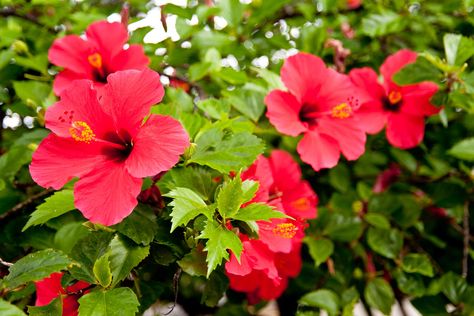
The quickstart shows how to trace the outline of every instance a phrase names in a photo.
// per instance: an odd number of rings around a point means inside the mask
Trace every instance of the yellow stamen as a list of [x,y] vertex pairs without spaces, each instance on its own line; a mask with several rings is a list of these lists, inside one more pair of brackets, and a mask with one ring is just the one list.
[[398,91],[394,91],[396,90],[392,91],[391,91],[388,96],[389,102],[392,104],[396,104],[401,101],[402,97],[402,94]]
[[91,66],[98,69],[102,68],[102,58],[100,54],[99,53],[95,53],[88,56],[88,61]]
[[282,223],[277,225],[273,228],[272,232],[276,235],[283,238],[290,239],[294,237],[295,236],[298,229],[294,224],[290,223]]
[[69,131],[73,139],[80,142],[84,142],[89,144],[95,137],[95,134],[87,123],[82,121],[74,121],[69,129]]
[[352,113],[352,108],[346,103],[342,103],[332,108],[332,114],[331,112],[332,117],[337,118],[344,119],[350,117]]
[[309,199],[304,197],[296,200],[291,203],[292,206],[299,211],[306,211],[309,209],[310,205]]

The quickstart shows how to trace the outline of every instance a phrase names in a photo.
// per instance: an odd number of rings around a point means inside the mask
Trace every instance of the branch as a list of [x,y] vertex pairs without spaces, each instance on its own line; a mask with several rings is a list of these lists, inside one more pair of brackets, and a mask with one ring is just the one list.
[[462,278],[466,278],[468,274],[468,269],[469,247],[470,232],[469,221],[469,203],[467,200],[464,205],[463,227],[463,250],[462,271]]
[[1,9],[0,10],[0,16],[3,17],[14,16],[30,22],[36,25],[46,29],[49,32],[54,34],[58,33],[54,30],[54,28],[49,27],[39,22],[38,17],[33,14],[29,13],[24,14],[17,11],[16,8],[10,7],[5,7]]
[[14,264],[6,261],[4,261],[1,257],[0,260],[0,264],[5,266],[10,267]]
[[2,220],[14,213],[18,211],[31,204],[41,197],[45,196],[54,191],[53,189],[46,189],[30,197],[24,201],[19,203],[12,208],[6,212],[0,215],[0,220]]

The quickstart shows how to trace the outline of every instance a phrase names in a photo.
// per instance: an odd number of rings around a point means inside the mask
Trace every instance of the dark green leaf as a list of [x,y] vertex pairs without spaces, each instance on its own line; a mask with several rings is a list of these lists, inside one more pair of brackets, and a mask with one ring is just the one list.
[[399,254],[403,245],[403,236],[401,232],[396,229],[392,229],[388,230],[369,227],[367,235],[367,241],[371,249],[380,254],[388,258],[395,259]]
[[391,309],[395,301],[394,294],[390,286],[384,279],[380,278],[376,278],[369,281],[365,289],[364,294],[366,300],[369,305],[379,310],[386,315],[390,314]]
[[297,301],[301,304],[320,308],[328,312],[329,315],[337,315],[340,307],[340,300],[338,296],[332,291],[327,289],[323,289],[315,291],[306,294]]
[[134,292],[129,288],[116,288],[108,291],[94,291],[83,296],[79,300],[79,315],[84,316],[94,316],[98,315],[105,316],[112,316],[135,315],[138,311],[139,302]]
[[151,243],[157,231],[158,227],[156,220],[156,216],[152,208],[145,205],[140,205],[135,208],[133,212],[120,223],[114,226],[115,229],[121,233],[134,241],[135,243],[140,244],[147,245]]
[[16,306],[8,302],[1,299],[0,300],[0,315],[5,316],[26,316],[26,314],[20,309]]
[[474,161],[474,138],[467,138],[455,144],[447,153],[457,158],[468,161]]
[[54,298],[48,305],[40,306],[28,306],[28,312],[30,316],[60,316],[62,315],[63,307],[62,300],[59,298]]
[[431,277],[433,276],[433,269],[431,263],[429,259],[426,255],[422,254],[410,254],[403,257],[402,264],[402,268],[405,272],[412,273],[419,273],[426,276]]
[[315,263],[316,267],[317,267],[322,263],[326,261],[332,254],[334,250],[334,245],[332,241],[328,239],[324,238],[315,239],[308,237],[303,240],[307,245],[309,249],[309,252]]

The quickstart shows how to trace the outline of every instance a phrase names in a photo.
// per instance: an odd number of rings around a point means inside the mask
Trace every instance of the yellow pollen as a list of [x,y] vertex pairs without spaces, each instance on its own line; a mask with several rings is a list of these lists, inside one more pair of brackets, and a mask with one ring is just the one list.
[[294,237],[295,236],[298,229],[294,224],[290,223],[282,223],[277,225],[273,228],[272,232],[276,235],[283,238],[290,239]]
[[388,96],[389,102],[392,104],[397,104],[402,98],[402,94],[398,91],[391,91]]
[[352,108],[346,103],[342,103],[332,108],[332,114],[331,112],[332,117],[337,118],[344,119],[350,117],[352,113]]
[[69,131],[73,139],[80,142],[84,142],[89,144],[95,137],[95,134],[87,123],[82,121],[74,121],[69,129]]
[[102,68],[102,58],[100,54],[99,53],[95,53],[88,56],[88,61],[91,66],[98,69]]
[[306,211],[309,209],[310,205],[310,204],[308,199],[303,197],[304,198],[300,198],[292,202],[291,205],[299,211]]

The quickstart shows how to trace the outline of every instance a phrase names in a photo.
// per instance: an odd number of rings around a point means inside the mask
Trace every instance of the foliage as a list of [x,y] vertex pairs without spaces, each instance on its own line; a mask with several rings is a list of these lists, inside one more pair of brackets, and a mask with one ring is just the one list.
[[[64,307],[60,298],[46,306],[35,306],[35,282],[62,270],[64,286],[82,280],[91,284],[78,300],[80,315],[133,315],[143,312],[158,301],[163,307],[176,300],[191,315],[213,314],[222,315],[253,313],[266,304],[251,305],[242,295],[229,289],[224,267],[232,252],[239,259],[244,248],[238,233],[257,236],[256,222],[287,216],[271,206],[253,201],[260,183],[239,177],[261,154],[267,155],[274,149],[283,149],[296,156],[297,138],[280,135],[265,116],[265,97],[272,89],[285,89],[278,75],[284,59],[299,50],[319,56],[329,65],[338,65],[341,56],[327,41],[336,39],[351,53],[342,60],[347,71],[365,66],[377,70],[388,55],[406,47],[419,53],[417,60],[394,75],[394,81],[401,85],[432,81],[440,87],[431,102],[442,110],[428,119],[422,144],[406,151],[389,145],[383,133],[368,136],[364,155],[355,161],[341,160],[336,168],[317,172],[299,160],[303,175],[318,195],[318,218],[308,221],[302,250],[303,268],[277,301],[282,315],[313,315],[324,309],[330,315],[351,315],[357,302],[388,315],[395,302],[409,299],[422,315],[447,315],[467,315],[474,313],[474,250],[473,245],[474,217],[469,215],[474,195],[474,2],[469,0],[363,1],[360,6],[352,7],[357,1],[321,0],[188,1],[188,7],[135,0],[123,1],[0,0],[0,117],[3,123],[0,138],[0,315],[55,315]],[[27,170],[34,151],[48,133],[44,127],[46,109],[59,100],[52,90],[53,78],[61,69],[48,63],[48,50],[54,40],[68,34],[81,34],[91,22],[116,16],[121,12],[130,25],[156,9],[176,19],[176,34],[156,42],[149,39],[154,30],[148,26],[132,30],[129,42],[142,45],[153,70],[159,72],[166,87],[164,101],[152,108],[152,113],[170,115],[182,123],[192,142],[175,168],[144,181],[139,205],[123,222],[109,227],[89,222],[74,208],[74,178],[59,192],[37,187]],[[383,190],[374,189],[391,167],[399,171]],[[168,35],[174,33],[170,19],[166,19]]]

